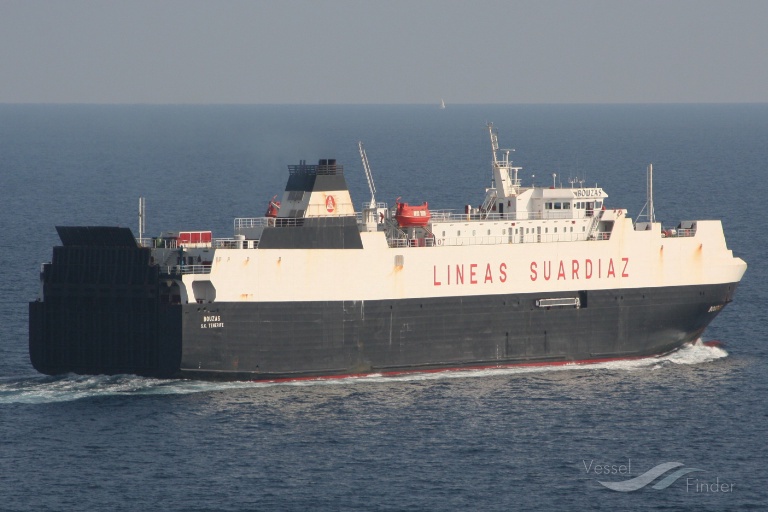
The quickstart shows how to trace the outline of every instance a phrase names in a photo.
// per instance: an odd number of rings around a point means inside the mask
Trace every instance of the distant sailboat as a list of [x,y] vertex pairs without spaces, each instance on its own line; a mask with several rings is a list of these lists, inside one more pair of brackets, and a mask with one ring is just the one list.
[[441,109],[445,109],[446,107],[445,108],[445,103],[443,99],[441,97],[441,102],[440,107]]

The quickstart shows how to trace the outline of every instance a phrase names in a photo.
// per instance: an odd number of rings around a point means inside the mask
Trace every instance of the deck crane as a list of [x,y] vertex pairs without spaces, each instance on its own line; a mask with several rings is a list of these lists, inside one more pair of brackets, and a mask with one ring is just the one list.
[[371,194],[371,198],[369,208],[374,209],[376,208],[375,193],[375,186],[372,174],[368,160],[362,141],[358,141],[358,145],[363,167],[364,169],[368,184]]

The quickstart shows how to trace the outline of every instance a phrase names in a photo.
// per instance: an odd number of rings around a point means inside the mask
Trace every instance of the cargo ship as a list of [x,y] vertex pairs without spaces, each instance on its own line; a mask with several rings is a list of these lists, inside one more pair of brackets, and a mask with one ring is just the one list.
[[430,209],[427,201],[414,206],[398,201],[394,208],[376,201],[373,178],[362,143],[358,147],[372,197],[358,210],[354,209],[342,166],[332,159],[288,166],[288,180],[280,202],[273,196],[263,217],[235,218],[232,238],[215,238],[206,230],[167,232],[153,238],[136,237],[129,228],[101,226],[57,226],[62,245],[54,247],[52,261],[42,265],[40,297],[29,304],[29,349],[32,366],[43,374],[134,374],[152,377],[239,380],[282,380],[537,365],[560,365],[664,355],[700,338],[706,327],[732,301],[747,264],[728,249],[720,220],[685,220],[670,228],[654,220],[651,173],[647,206],[634,221],[625,209],[609,206],[605,191],[571,179],[570,186],[524,186],[507,150],[499,150],[497,130],[489,123],[493,178],[481,204],[452,210]]

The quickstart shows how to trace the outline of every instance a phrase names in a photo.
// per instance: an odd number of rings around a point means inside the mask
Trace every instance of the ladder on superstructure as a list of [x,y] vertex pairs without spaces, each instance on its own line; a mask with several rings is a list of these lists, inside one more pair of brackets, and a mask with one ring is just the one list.
[[593,216],[592,221],[589,228],[587,232],[587,240],[597,239],[595,235],[599,227],[599,223],[601,219],[602,215],[602,210],[593,210]]

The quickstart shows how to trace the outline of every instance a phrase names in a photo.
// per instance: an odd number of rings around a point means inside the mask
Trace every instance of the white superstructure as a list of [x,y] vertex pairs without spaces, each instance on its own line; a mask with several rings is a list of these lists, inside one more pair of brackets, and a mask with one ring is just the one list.
[[[372,197],[361,213],[355,213],[348,190],[285,191],[277,217],[235,219],[235,237],[180,247],[145,240],[143,244],[155,246],[153,257],[164,269],[169,285],[176,285],[181,302],[336,300],[348,301],[585,290],[626,289],[739,282],[747,266],[727,248],[720,220],[683,221],[673,229],[664,230],[659,222],[634,223],[625,209],[606,207],[607,194],[600,187],[524,187],[509,157],[511,150],[499,150],[496,131],[489,125],[493,157],[493,182],[479,208],[466,207],[463,211],[432,210],[430,222],[424,227],[399,227],[385,205],[375,203],[369,169]],[[362,248],[262,248],[259,243],[265,228],[300,226],[310,218],[355,217],[360,234]],[[292,174],[307,165],[291,166]]]

